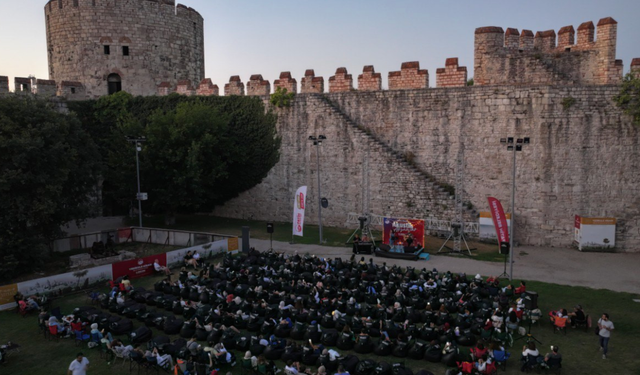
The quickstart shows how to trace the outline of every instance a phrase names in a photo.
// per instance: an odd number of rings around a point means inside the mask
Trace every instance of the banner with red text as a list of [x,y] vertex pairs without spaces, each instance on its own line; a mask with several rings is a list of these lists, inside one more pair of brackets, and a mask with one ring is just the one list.
[[113,281],[123,276],[128,275],[130,279],[140,278],[154,274],[154,262],[157,258],[161,266],[166,266],[166,253],[154,255],[148,257],[129,260],[112,264]]
[[304,216],[306,200],[307,190],[307,186],[302,186],[297,189],[294,199],[293,229],[293,235],[303,236]]
[[509,234],[506,215],[505,214],[502,206],[499,200],[493,197],[488,197],[488,200],[491,214],[494,224],[496,230],[496,234],[500,243],[509,243]]
[[[405,245],[409,234],[411,233],[414,240],[412,246],[420,247],[418,245],[424,246],[425,240],[425,224],[424,220],[412,219],[384,218],[383,227],[383,243],[392,245]],[[394,237],[393,244],[389,243],[392,231],[394,231]]]

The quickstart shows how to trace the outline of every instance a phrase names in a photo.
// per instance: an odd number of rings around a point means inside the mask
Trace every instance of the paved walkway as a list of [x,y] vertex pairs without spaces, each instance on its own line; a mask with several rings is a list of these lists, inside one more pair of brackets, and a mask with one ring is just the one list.
[[[638,269],[640,265],[640,253],[586,253],[573,249],[532,247],[518,247],[515,254],[513,272],[515,280],[523,279],[568,285],[579,286],[633,293],[640,293],[640,277],[638,277]],[[412,261],[373,257],[375,262],[432,269],[436,268],[440,271],[464,272],[468,275],[500,275],[504,269],[504,263],[479,261],[460,256],[435,255],[430,257],[429,261]],[[297,250],[299,254],[309,253],[322,257],[341,257],[346,260],[352,255],[350,249],[315,245],[292,244],[274,241],[273,246],[275,251],[293,253]],[[269,249],[269,240],[252,239],[250,244],[258,250],[265,251]],[[367,261],[373,255],[364,255]]]

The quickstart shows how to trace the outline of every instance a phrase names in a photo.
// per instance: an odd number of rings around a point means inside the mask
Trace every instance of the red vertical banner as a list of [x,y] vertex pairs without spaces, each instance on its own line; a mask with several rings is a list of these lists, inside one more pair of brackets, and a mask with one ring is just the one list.
[[139,278],[155,274],[154,263],[156,258],[161,266],[166,266],[166,253],[154,255],[148,257],[129,260],[112,264],[113,281],[123,276],[128,275],[130,279]]
[[509,234],[507,222],[505,213],[501,204],[499,200],[493,197],[488,197],[489,206],[497,236],[500,243],[509,243]]

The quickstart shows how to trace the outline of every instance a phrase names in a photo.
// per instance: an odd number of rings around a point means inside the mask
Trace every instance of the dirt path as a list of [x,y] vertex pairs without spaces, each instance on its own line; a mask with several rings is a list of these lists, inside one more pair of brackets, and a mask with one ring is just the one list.
[[[640,279],[638,270],[640,265],[640,253],[584,253],[573,249],[530,247],[517,248],[515,256],[513,271],[515,280],[523,279],[540,281],[565,285],[582,286],[631,293],[640,293]],[[410,261],[373,257],[375,262],[431,269],[435,268],[441,271],[463,272],[472,275],[479,273],[483,275],[500,275],[503,271],[504,265],[501,263],[478,261],[464,257],[444,256],[432,256],[428,261]],[[321,257],[341,257],[347,260],[351,255],[350,249],[315,245],[292,244],[273,241],[274,250],[290,253],[297,251],[301,254],[308,252]],[[269,240],[252,239],[250,244],[258,250],[265,251],[269,249]],[[367,261],[372,255],[364,255]]]

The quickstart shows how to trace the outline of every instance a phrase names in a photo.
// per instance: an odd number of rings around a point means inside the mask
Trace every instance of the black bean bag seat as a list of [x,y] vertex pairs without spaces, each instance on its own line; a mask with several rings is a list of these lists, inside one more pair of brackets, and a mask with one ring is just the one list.
[[337,348],[341,350],[351,350],[353,349],[355,344],[355,340],[352,334],[346,333],[341,333],[336,344]]
[[330,355],[328,354],[321,354],[318,358],[317,362],[317,366],[324,366],[328,373],[332,373],[336,371],[339,365],[339,363],[338,359],[332,361]]
[[393,375],[392,371],[392,367],[389,363],[385,362],[380,362],[376,367],[373,372],[373,375]]
[[120,321],[114,322],[109,325],[110,330],[113,335],[123,335],[132,331],[133,329],[133,324],[131,320],[127,319],[121,319]]
[[366,354],[371,353],[374,349],[374,343],[372,342],[370,337],[362,336],[360,336],[354,347],[354,351],[357,353],[362,354]]
[[333,329],[328,329],[322,332],[321,341],[323,345],[332,347],[336,346],[339,336],[339,334],[337,330]]
[[340,362],[344,367],[346,371],[350,373],[355,372],[356,367],[359,362],[359,358],[357,356],[353,355],[346,355]]
[[288,324],[278,324],[275,329],[274,332],[275,336],[279,338],[286,338],[290,336],[290,333],[292,329]]
[[428,346],[425,352],[424,359],[430,362],[435,363],[440,362],[442,355],[441,348],[438,346]]
[[168,335],[178,335],[181,330],[182,326],[185,322],[181,319],[177,319],[173,318],[175,319],[166,319],[163,326],[163,331]]
[[286,347],[284,351],[281,356],[282,361],[287,362],[290,360],[294,362],[300,362],[303,354],[301,350],[297,349],[294,350],[292,347]]
[[152,337],[152,332],[149,328],[145,326],[141,326],[135,330],[130,333],[130,339],[131,343],[135,346],[142,343],[149,341]]
[[357,364],[355,368],[354,375],[371,375],[374,371],[377,366],[376,362],[370,359],[364,359]]
[[[377,347],[373,351],[375,355],[380,356],[387,356],[391,355],[394,345],[390,342],[385,340],[381,340]],[[357,349],[357,344],[356,347],[356,352],[358,352]]]
[[320,342],[322,333],[317,329],[319,328],[315,325],[312,325],[308,326],[303,338],[305,342],[310,340],[315,343],[316,343]]
[[182,337],[188,339],[192,338],[195,334],[196,329],[196,325],[195,322],[185,321],[181,327],[179,333],[181,338]]
[[410,348],[408,353],[408,357],[412,359],[419,360],[423,359],[427,346],[424,342],[416,341]]
[[410,347],[409,348],[409,343],[405,341],[398,341],[393,349],[392,354],[394,357],[403,358],[407,357]]
[[[286,349],[278,348],[273,345],[268,345],[261,354],[268,360],[274,360],[272,361],[278,360],[281,358],[285,350]],[[255,355],[253,352],[252,350],[252,354]]]
[[290,337],[295,340],[303,340],[307,327],[305,323],[298,321],[297,320],[290,332]]
[[235,349],[241,352],[245,352],[250,349],[250,338],[249,338],[245,336],[240,336],[236,338]]

